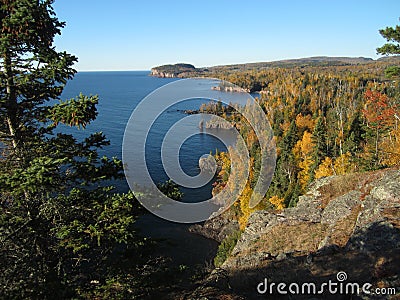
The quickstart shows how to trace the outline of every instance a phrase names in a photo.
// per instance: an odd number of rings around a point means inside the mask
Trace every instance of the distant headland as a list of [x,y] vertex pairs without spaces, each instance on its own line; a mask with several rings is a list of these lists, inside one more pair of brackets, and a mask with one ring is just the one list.
[[179,78],[196,77],[209,76],[214,73],[222,71],[243,71],[258,70],[274,68],[306,67],[311,66],[335,66],[358,65],[372,63],[377,61],[392,60],[399,60],[399,56],[395,57],[384,57],[374,60],[372,58],[360,57],[338,57],[316,56],[316,57],[282,60],[267,62],[261,62],[215,66],[204,68],[196,68],[193,64],[183,63],[171,64],[154,67],[151,70],[150,76],[166,78]]
[[[172,78],[176,77],[181,78],[197,76],[206,76],[216,72],[224,70],[229,71],[236,71],[256,70],[274,68],[301,67],[312,66],[335,66],[356,65],[374,62],[373,58],[363,57],[338,57],[317,56],[313,57],[282,60],[267,62],[260,62],[240,64],[215,66],[206,68],[196,68],[194,65],[186,63],[181,63],[158,66],[151,69],[150,76],[168,78]],[[382,60],[387,58],[381,58],[377,60]]]
[[191,76],[188,74],[196,73],[198,72],[198,68],[197,70],[193,65],[184,63],[178,63],[176,64],[170,65],[172,64],[164,65],[152,68],[151,71],[150,76],[165,78],[182,77],[186,77]]

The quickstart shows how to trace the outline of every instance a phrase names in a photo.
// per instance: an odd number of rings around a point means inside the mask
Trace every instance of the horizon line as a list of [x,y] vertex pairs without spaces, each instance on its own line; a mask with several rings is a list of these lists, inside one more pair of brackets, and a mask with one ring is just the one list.
[[135,69],[137,70],[132,69],[126,70],[120,70],[114,69],[116,70],[75,70],[78,72],[76,73],[83,72],[81,73],[86,72],[141,72],[149,72],[152,70]]
[[[288,58],[284,58],[273,60],[257,61],[243,62],[223,64],[220,64],[196,67],[197,68],[205,68],[225,66],[241,65],[248,64],[266,63],[270,63],[289,60],[296,60],[316,58],[322,57],[333,58],[360,58],[371,59],[372,61],[376,61],[384,57],[389,57],[389,55],[376,55],[375,58],[367,56],[345,56],[341,55],[341,56],[317,55],[300,57]],[[125,70],[123,69],[101,70],[102,69],[96,70],[77,70],[77,72],[120,72],[127,71],[125,72],[138,71],[148,71],[150,72],[152,68],[161,66],[166,65],[172,65],[184,62],[181,62],[178,61],[173,63],[165,63],[154,66],[147,69],[129,69]],[[193,65],[193,63],[187,63]],[[397,55],[393,55],[393,57],[395,56]]]

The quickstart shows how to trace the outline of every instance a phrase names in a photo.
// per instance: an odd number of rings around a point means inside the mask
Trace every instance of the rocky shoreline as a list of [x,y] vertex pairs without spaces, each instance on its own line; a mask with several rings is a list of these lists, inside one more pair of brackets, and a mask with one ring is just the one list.
[[[323,178],[314,182],[307,193],[300,197],[297,207],[285,209],[281,212],[257,211],[252,214],[245,229],[228,259],[210,274],[187,299],[211,299],[222,297],[229,299],[257,299],[261,297],[256,288],[258,283],[267,278],[274,282],[313,282],[320,285],[330,279],[335,280],[338,272],[345,272],[351,282],[369,282],[375,287],[394,287],[400,292],[400,218],[400,171],[396,169],[387,169],[373,172]],[[191,226],[190,231],[221,242],[227,236],[239,228],[233,217],[228,213],[207,221],[202,225]],[[358,299],[389,299],[389,295],[376,298],[361,295]],[[320,299],[336,299],[335,295],[323,294]],[[296,299],[308,299],[308,297],[299,295]]]
[[202,224],[196,224],[189,227],[189,231],[192,233],[198,234],[210,239],[214,240],[220,243],[226,238],[233,233],[239,230],[239,225],[238,221],[233,218],[228,211],[216,217],[206,221]]
[[249,89],[245,89],[237,86],[231,85],[233,86],[213,86],[211,89],[213,90],[225,92],[245,93],[250,93],[250,91]]

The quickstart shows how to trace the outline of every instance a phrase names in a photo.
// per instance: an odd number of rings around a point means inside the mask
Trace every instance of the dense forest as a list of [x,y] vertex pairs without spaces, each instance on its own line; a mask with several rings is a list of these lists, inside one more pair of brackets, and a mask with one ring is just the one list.
[[[256,209],[274,208],[279,210],[285,207],[295,206],[299,196],[305,192],[309,184],[315,179],[326,176],[371,170],[400,165],[400,101],[400,86],[396,77],[387,78],[384,71],[391,68],[393,60],[358,65],[346,66],[272,68],[267,70],[226,73],[215,73],[214,76],[229,81],[249,90],[261,88],[260,96],[257,100],[264,110],[273,129],[277,147],[278,156],[276,169],[272,183],[264,200]],[[256,136],[254,132],[239,115],[232,115],[231,121],[236,123],[251,150],[252,166],[247,188],[251,191],[257,176],[257,166],[260,156]],[[243,229],[252,210],[248,205],[250,192],[244,193],[237,204],[236,211]],[[230,165],[229,158],[225,153],[219,153],[217,157],[221,167],[218,182],[215,187],[215,193],[225,184]]]

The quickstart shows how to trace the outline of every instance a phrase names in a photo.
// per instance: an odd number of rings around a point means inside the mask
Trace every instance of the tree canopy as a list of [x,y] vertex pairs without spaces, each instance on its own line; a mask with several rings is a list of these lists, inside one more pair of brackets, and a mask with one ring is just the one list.
[[0,241],[2,256],[0,281],[2,298],[53,298],[75,297],[90,285],[91,278],[104,278],[106,269],[102,263],[115,249],[118,243],[132,241],[133,235],[132,225],[134,221],[132,194],[118,194],[104,182],[121,177],[121,161],[115,158],[100,157],[97,150],[109,144],[102,132],[91,134],[81,141],[76,140],[71,134],[62,133],[63,126],[72,126],[83,128],[96,118],[98,97],[81,95],[69,100],[60,100],[64,85],[76,74],[73,66],[77,58],[65,52],[58,52],[53,45],[54,37],[60,33],[65,24],[56,18],[51,0],[15,0],[1,2],[0,11],[1,28],[0,51],[0,143],[1,150],[0,165],[1,237]]
[[[400,26],[396,25],[395,27],[387,27],[384,29],[379,30],[379,33],[388,41],[384,45],[376,49],[378,54],[389,55],[396,55],[400,54]],[[387,77],[399,76],[400,74],[400,67],[396,65],[392,66],[391,66],[386,69],[386,73]]]

